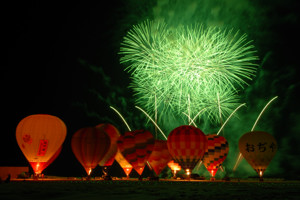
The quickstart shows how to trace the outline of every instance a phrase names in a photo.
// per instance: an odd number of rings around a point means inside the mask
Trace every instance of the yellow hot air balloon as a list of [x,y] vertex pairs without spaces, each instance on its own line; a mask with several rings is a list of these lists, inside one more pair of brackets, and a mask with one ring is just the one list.
[[243,156],[258,174],[261,178],[262,181],[262,178],[263,174],[274,156],[277,150],[277,143],[274,137],[270,134],[266,132],[260,131],[253,131],[251,132],[246,133],[240,138],[239,143],[239,149]]
[[24,155],[34,170],[35,174],[40,174],[47,164],[51,164],[47,161],[49,161],[62,145],[65,139],[67,130],[64,122],[60,119],[58,117],[46,114],[37,114],[28,116],[21,120],[17,126],[16,131],[16,139],[19,146]]

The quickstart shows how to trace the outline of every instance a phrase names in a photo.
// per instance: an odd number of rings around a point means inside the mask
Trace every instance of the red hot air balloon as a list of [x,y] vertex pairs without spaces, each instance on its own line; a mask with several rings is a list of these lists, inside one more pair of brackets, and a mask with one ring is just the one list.
[[229,148],[227,140],[222,136],[220,136],[216,134],[206,135],[207,139],[207,146],[203,159],[203,163],[204,165],[210,173],[213,178],[214,178],[215,175],[220,166],[228,155]]
[[73,153],[84,168],[89,177],[90,173],[91,174],[92,169],[94,169],[98,164],[100,160],[104,158],[110,147],[111,142],[109,137],[105,132],[100,129],[93,127],[86,127],[88,128],[83,128],[79,130],[72,136],[71,145]]
[[167,141],[161,140],[155,140],[154,148],[149,158],[148,157],[148,161],[158,177],[162,170],[166,167],[168,163],[172,158],[171,154],[169,152],[167,145]]
[[143,130],[134,130],[136,131],[127,132],[119,138],[118,143],[118,147],[122,154],[125,158],[132,166],[137,172],[140,176],[141,176],[148,158],[150,155],[154,147],[154,139],[152,135],[149,131]]
[[277,150],[277,143],[274,137],[270,134],[266,132],[258,131],[254,131],[246,133],[240,138],[239,143],[239,149],[243,156],[258,174],[261,178],[261,181],[264,172],[268,166],[275,154]]
[[183,125],[178,127],[171,131],[168,137],[167,143],[169,151],[173,158],[176,163],[179,163],[182,168],[186,170],[187,173],[191,171],[196,165],[203,156],[207,145],[207,141],[206,137],[202,131],[196,127],[187,125]]
[[106,124],[108,123],[104,124],[99,124],[96,128],[100,129],[106,133],[110,138],[111,144],[109,149],[107,153],[104,157],[99,163],[100,166],[111,166],[113,163],[115,159],[115,156],[118,150],[117,141],[120,136],[120,134],[117,128],[110,124]]
[[49,161],[62,145],[65,139],[66,135],[66,126],[62,120],[55,116],[44,114],[34,114],[26,117],[20,121],[16,129],[16,136],[17,142],[20,148],[25,156],[32,167],[35,174],[40,174],[45,167],[50,164]]

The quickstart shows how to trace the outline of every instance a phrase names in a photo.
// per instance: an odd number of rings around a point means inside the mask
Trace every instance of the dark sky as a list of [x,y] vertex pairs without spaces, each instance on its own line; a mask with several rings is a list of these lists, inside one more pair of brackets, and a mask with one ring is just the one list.
[[[5,44],[1,47],[5,50],[4,59],[1,69],[2,115],[5,120],[1,123],[4,128],[1,134],[4,145],[0,146],[1,158],[0,165],[27,165],[27,161],[23,156],[15,140],[15,128],[21,119],[31,114],[44,113],[51,114],[59,117],[66,123],[68,130],[67,137],[61,154],[58,158],[54,167],[50,165],[48,170],[55,173],[58,165],[62,172],[67,173],[71,165],[74,170],[74,174],[78,175],[83,171],[73,155],[70,146],[70,140],[73,133],[82,127],[97,125],[97,120],[88,116],[79,107],[73,106],[78,102],[85,101],[89,88],[97,88],[104,96],[110,92],[105,88],[100,87],[103,81],[97,81],[97,76],[80,62],[80,60],[99,67],[110,77],[111,83],[124,88],[124,95],[131,96],[130,90],[126,89],[129,82],[128,74],[124,72],[119,63],[118,51],[120,42],[131,24],[141,21],[145,16],[138,4],[136,10],[129,10],[135,6],[130,0],[130,6],[124,1],[118,0],[91,4],[82,2],[66,4],[47,2],[35,2],[9,3],[2,6],[4,13],[2,28],[2,40]],[[285,94],[283,90],[293,83],[298,89],[292,92],[299,91],[299,83],[296,79],[299,70],[297,38],[296,29],[299,18],[297,14],[297,3],[290,1],[281,5],[279,0],[274,6],[267,0],[270,27],[268,29],[274,32],[273,37],[265,39],[268,46],[277,57],[274,72],[281,67],[280,72],[294,74],[285,79],[284,85],[274,84],[277,89],[274,93]],[[294,97],[290,102],[282,102],[290,104],[290,108],[283,111],[287,112],[297,109],[296,101]],[[142,17],[130,19],[130,12],[134,12],[136,16]],[[100,108],[104,110],[104,116],[107,110],[107,105]],[[258,48],[264,51],[267,47],[262,45]],[[259,44],[264,44],[262,38]],[[300,117],[296,112],[294,117]],[[280,113],[285,116],[290,113]]]

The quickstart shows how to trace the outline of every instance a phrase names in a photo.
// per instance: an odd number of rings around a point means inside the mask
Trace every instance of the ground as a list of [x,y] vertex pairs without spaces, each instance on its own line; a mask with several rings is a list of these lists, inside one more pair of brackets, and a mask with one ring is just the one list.
[[22,199],[41,199],[45,200],[50,199],[64,200],[69,199],[75,200],[80,199],[118,199],[122,200],[131,199],[137,199],[150,200],[158,199],[162,200],[167,199],[187,199],[191,200],[196,199],[277,199],[299,199],[300,195],[300,181],[267,181],[263,182],[253,181],[232,181],[228,182],[220,181],[213,182],[209,181],[150,181],[146,180],[142,181],[132,180],[131,181],[117,180],[110,181],[96,180],[89,181],[79,180],[29,181],[25,181],[12,181],[9,183],[4,183],[0,184],[0,195],[1,199],[9,200]]

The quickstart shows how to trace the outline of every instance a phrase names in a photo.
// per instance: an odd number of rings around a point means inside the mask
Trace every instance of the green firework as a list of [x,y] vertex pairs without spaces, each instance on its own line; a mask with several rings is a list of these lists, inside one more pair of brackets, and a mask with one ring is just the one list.
[[133,27],[127,34],[121,44],[120,54],[122,55],[120,62],[128,64],[126,70],[131,73],[131,77],[132,81],[131,86],[135,93],[136,97],[136,103],[153,114],[155,105],[154,104],[156,97],[157,107],[161,118],[166,113],[170,113],[170,111],[175,115],[180,115],[188,110],[191,117],[195,116],[201,109],[205,108],[204,116],[214,122],[219,122],[223,117],[227,117],[236,107],[239,103],[238,93],[255,75],[257,67],[255,61],[259,59],[255,55],[254,46],[247,39],[246,34],[240,35],[240,33],[232,30],[224,30],[214,27],[205,27],[199,24],[187,26],[169,27],[163,21],[146,21]]

